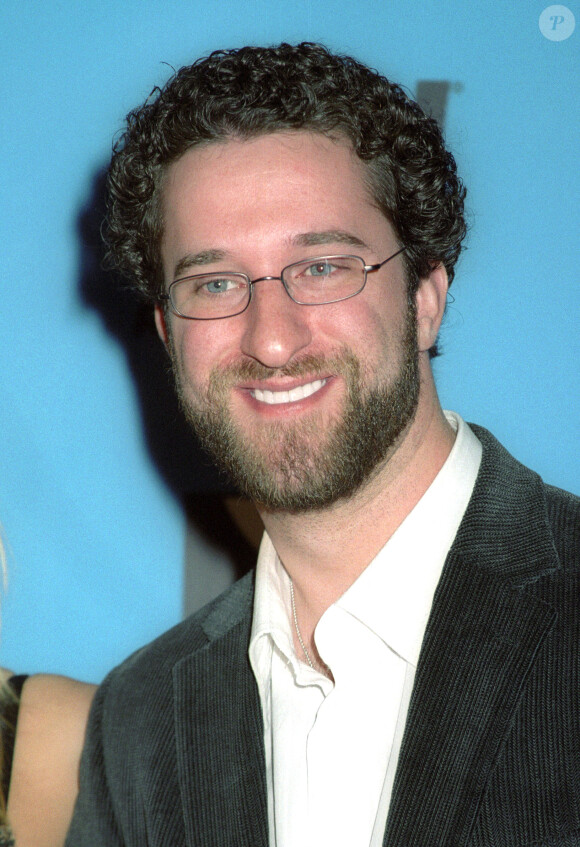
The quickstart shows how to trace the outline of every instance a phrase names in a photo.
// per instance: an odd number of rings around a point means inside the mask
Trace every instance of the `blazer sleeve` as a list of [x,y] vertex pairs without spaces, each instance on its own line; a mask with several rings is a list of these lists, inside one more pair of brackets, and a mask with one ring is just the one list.
[[64,847],[124,847],[125,842],[120,832],[113,807],[111,787],[110,783],[111,775],[107,773],[103,725],[108,683],[107,679],[96,693],[88,722],[86,739],[80,767],[80,788],[70,829]]

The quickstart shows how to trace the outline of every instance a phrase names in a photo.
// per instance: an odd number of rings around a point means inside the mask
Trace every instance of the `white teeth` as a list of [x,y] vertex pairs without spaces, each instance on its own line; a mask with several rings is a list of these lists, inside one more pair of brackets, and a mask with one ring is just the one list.
[[276,391],[255,389],[250,392],[255,399],[261,402],[272,405],[294,402],[304,399],[320,390],[326,383],[327,379],[322,379],[297,387],[288,391]]

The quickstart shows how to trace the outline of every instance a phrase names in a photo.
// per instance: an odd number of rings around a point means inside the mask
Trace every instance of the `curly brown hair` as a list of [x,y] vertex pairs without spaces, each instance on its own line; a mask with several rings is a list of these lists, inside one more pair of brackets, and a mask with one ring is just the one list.
[[105,233],[109,257],[118,270],[129,277],[138,290],[150,300],[157,301],[164,288],[160,257],[160,244],[163,231],[160,198],[166,169],[191,147],[230,138],[245,139],[276,131],[305,130],[348,137],[358,157],[366,163],[370,192],[404,245],[411,292],[436,263],[445,265],[451,282],[466,230],[464,215],[465,192],[452,155],[446,150],[439,126],[397,85],[351,57],[333,54],[322,45],[306,42],[295,46],[284,43],[276,47],[250,47],[216,52],[178,71],[162,89],[156,87],[144,105],[128,114],[126,130],[115,143],[108,178],[108,210]]

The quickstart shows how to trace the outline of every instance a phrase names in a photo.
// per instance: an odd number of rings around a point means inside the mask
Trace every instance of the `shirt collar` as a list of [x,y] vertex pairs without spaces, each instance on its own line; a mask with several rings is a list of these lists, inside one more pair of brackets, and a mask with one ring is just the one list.
[[480,442],[462,419],[453,412],[445,412],[446,418],[456,432],[456,438],[450,454],[429,488],[374,559],[336,604],[347,611],[369,627],[393,650],[408,662],[416,667],[433,598],[447,554],[452,544],[472,493],[481,460],[482,448]]
[[272,650],[276,646],[289,662],[296,666],[297,662],[293,646],[293,636],[290,624],[290,582],[289,577],[280,560],[269,536],[265,530],[262,539],[257,559],[253,617],[249,652],[250,662],[259,683],[268,677]]

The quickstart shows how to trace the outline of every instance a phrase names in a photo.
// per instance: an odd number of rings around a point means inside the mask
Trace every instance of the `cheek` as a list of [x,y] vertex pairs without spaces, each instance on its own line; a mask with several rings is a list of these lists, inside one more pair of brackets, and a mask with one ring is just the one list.
[[228,328],[222,326],[222,322],[187,322],[174,323],[171,334],[172,357],[174,366],[177,371],[182,387],[189,392],[205,391],[208,387],[210,373],[216,367],[229,363],[236,354],[232,352],[233,344]]
[[357,297],[336,306],[332,319],[330,331],[334,340],[350,349],[359,359],[364,367],[372,373],[381,362],[395,360],[405,328],[406,303],[404,309],[397,303],[388,304],[361,300],[357,303]]
[[200,353],[205,349],[196,337],[196,333],[187,325],[178,324],[174,321],[171,331],[170,338],[171,358],[174,371],[182,390],[189,394],[192,388],[199,386],[204,380],[203,371],[203,362]]

